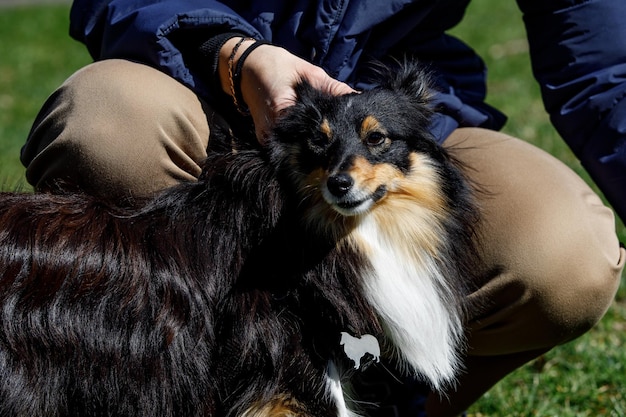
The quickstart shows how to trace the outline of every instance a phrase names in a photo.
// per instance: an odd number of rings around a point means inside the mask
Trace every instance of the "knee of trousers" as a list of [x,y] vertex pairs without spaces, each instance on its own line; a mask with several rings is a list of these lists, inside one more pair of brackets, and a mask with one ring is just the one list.
[[588,251],[575,252],[566,247],[561,249],[562,257],[547,265],[540,260],[526,268],[519,265],[503,265],[493,270],[490,281],[470,296],[479,307],[469,324],[469,339],[470,355],[502,355],[527,351],[544,351],[577,338],[592,328],[604,315],[612,304],[619,285],[626,255],[624,248],[620,249],[619,260],[607,258],[605,253],[590,247]]
[[200,163],[206,156],[209,132],[208,120],[212,113],[208,105],[190,90],[172,78],[147,66],[122,60],[107,60],[92,64],[80,70],[68,79],[47,101],[35,121],[27,142],[22,151],[22,161],[27,168],[27,178],[37,189],[45,189],[60,179],[92,192],[113,195],[144,195],[183,180],[194,180],[200,173]]
[[[494,193],[482,198],[484,217],[479,229],[483,241],[484,259],[483,281],[470,297],[477,307],[468,321],[470,355],[499,355],[530,351],[542,351],[571,340],[586,332],[601,319],[611,304],[619,285],[626,255],[616,236],[614,214],[586,184],[560,161],[520,141],[487,133],[491,136],[478,143],[479,148],[469,151],[465,158],[475,169],[473,176]],[[497,164],[491,158],[507,162]]]

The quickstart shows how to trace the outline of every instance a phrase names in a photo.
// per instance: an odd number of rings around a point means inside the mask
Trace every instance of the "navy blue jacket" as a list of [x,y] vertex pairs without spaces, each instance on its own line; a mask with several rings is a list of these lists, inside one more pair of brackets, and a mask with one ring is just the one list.
[[[85,43],[94,59],[125,58],[140,61],[158,68],[179,80],[210,101],[215,100],[218,94],[205,73],[194,69],[198,46],[216,34],[233,31],[269,41],[319,65],[336,78],[362,89],[365,64],[373,58],[380,59],[409,52],[435,68],[440,89],[441,110],[432,128],[441,142],[457,126],[477,126],[500,129],[506,119],[502,114],[484,103],[486,88],[484,63],[466,44],[444,33],[460,21],[470,0],[163,0],[75,0],[71,15],[71,35]],[[626,57],[626,0],[518,0],[527,30],[534,74],[540,84],[545,105],[554,125],[603,191],[622,219],[626,219]]]

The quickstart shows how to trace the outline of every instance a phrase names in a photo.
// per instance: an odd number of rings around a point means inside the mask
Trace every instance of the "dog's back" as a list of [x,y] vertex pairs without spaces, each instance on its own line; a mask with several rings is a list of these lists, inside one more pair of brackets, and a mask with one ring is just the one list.
[[318,305],[319,295],[301,291],[299,276],[309,267],[294,261],[280,262],[280,258],[293,250],[295,232],[293,216],[284,216],[285,204],[277,176],[261,150],[245,144],[234,152],[220,147],[234,138],[217,136],[199,183],[181,184],[134,208],[124,208],[82,193],[30,194],[1,193],[0,203],[0,416],[195,416],[242,415],[248,409],[268,416],[287,407],[309,415],[334,415],[337,406],[327,397],[326,370],[329,352],[326,336],[318,344],[325,357],[313,352],[314,337],[307,335],[306,326],[325,327],[317,318],[314,308],[325,308],[331,323],[344,320],[333,310],[332,302],[338,302],[342,311],[349,312],[349,291],[334,290],[335,298]]
[[[212,313],[202,304],[215,300],[198,298],[211,295],[201,277],[207,275],[182,252],[190,248],[183,238],[174,241],[158,236],[169,231],[166,217],[158,212],[143,216],[105,204],[81,194],[54,195],[50,194],[18,195],[3,194],[0,198],[0,274],[0,305],[2,309],[0,336],[0,414],[8,416],[131,415],[204,415],[203,410],[184,410],[185,404],[204,405],[207,412],[211,410],[209,363],[212,338],[209,325],[213,322]],[[204,355],[189,355],[185,351],[192,340],[195,352],[205,351]],[[183,368],[172,365],[180,363],[191,365]],[[165,252],[160,245],[172,245]]]
[[[136,415],[175,416],[215,415],[222,405],[214,402],[225,390],[214,373],[222,364],[216,363],[218,331],[226,314],[222,310],[234,286],[249,251],[276,221],[281,203],[276,189],[266,188],[273,178],[260,178],[271,172],[254,151],[252,155],[211,155],[211,168],[220,172],[196,184],[182,184],[135,208],[123,208],[81,193],[35,194],[0,193],[0,415],[9,416]],[[253,180],[223,179],[224,170],[235,169],[238,176],[261,175]],[[251,201],[241,195],[254,195],[258,199]]]

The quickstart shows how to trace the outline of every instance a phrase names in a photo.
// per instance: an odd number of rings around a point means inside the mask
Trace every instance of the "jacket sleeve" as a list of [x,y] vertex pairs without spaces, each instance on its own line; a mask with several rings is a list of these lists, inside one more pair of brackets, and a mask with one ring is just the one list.
[[172,76],[196,91],[211,98],[211,80],[206,79],[206,75],[194,70],[198,54],[198,48],[213,36],[228,32],[237,32],[247,36],[262,38],[261,34],[240,16],[222,3],[212,0],[167,0],[161,1],[139,0],[75,0],[72,7],[70,19],[70,35],[86,45],[92,57],[96,60],[116,58],[128,59],[155,67]]
[[523,12],[529,40],[533,71],[541,86],[545,106],[555,127],[582,163],[622,219],[626,221],[626,26],[626,1],[620,0],[517,0]]

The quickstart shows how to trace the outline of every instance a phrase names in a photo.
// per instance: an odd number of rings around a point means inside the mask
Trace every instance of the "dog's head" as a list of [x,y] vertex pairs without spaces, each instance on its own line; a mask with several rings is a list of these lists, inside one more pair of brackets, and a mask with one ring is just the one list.
[[429,160],[440,161],[444,158],[443,150],[435,143],[428,130],[432,111],[430,100],[431,91],[427,74],[415,64],[405,64],[381,76],[382,82],[379,87],[364,92],[340,96],[331,96],[321,93],[304,82],[296,87],[298,98],[296,104],[288,109],[279,120],[274,132],[279,164],[291,179],[303,201],[310,206],[333,215],[356,216],[369,212],[397,190],[397,186],[416,168],[416,154],[424,156]]

